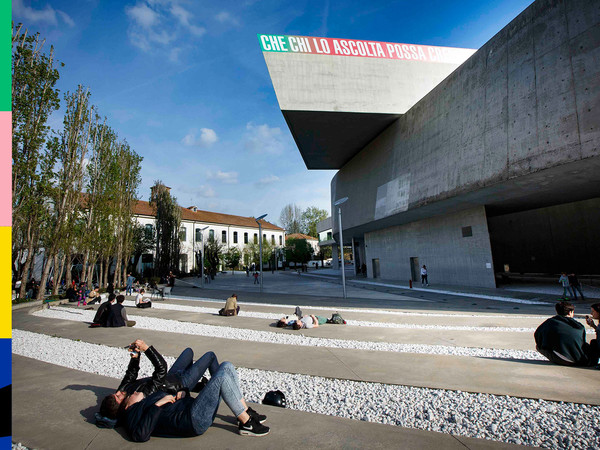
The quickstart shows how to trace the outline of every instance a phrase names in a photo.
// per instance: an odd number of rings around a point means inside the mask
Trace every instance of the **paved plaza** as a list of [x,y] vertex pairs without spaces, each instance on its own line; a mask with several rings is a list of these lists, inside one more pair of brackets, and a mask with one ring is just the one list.
[[[360,279],[348,280],[346,300],[335,273],[326,271],[296,272],[264,273],[262,292],[245,273],[223,273],[202,288],[198,278],[178,280],[170,298],[155,301],[152,309],[138,310],[128,297],[128,315],[139,323],[134,328],[90,329],[85,321],[95,312],[69,305],[14,309],[13,319],[13,441],[35,449],[78,448],[96,449],[137,446],[120,430],[97,429],[93,416],[102,397],[116,388],[120,375],[96,370],[101,363],[91,361],[94,345],[117,349],[140,337],[160,350],[167,357],[174,357],[186,346],[192,347],[197,355],[209,350],[240,368],[240,379],[250,401],[258,404],[271,379],[287,392],[289,408],[283,409],[257,404],[254,408],[267,413],[271,434],[260,439],[239,436],[228,408],[222,403],[215,424],[204,435],[194,438],[169,439],[153,437],[146,447],[277,448],[301,435],[303,446],[329,448],[510,448],[519,443],[554,448],[598,448],[600,436],[594,425],[580,422],[583,414],[599,415],[599,370],[553,366],[536,355],[532,331],[553,312],[553,294],[496,290],[462,290],[455,287],[431,285],[428,291],[383,282],[366,286]],[[337,311],[348,321],[348,325],[325,325],[315,329],[296,331],[274,327],[277,316],[291,314],[297,305],[306,313],[328,316]],[[93,345],[82,352],[75,367],[67,367],[51,351],[59,345],[75,355],[83,345]],[[221,317],[215,313],[234,291],[242,310],[239,317]],[[575,431],[554,430],[544,421],[564,413],[580,437],[570,440]],[[446,411],[436,398],[447,398],[466,411]],[[576,305],[579,320],[590,311],[588,301]],[[22,349],[22,342],[38,342],[31,349]],[[527,408],[543,410],[525,418]],[[372,392],[383,392],[389,397],[373,396]]]

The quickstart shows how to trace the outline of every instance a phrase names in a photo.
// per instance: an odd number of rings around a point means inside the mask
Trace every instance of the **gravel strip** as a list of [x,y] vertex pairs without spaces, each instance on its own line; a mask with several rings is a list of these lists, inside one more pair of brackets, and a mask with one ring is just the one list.
[[[543,320],[549,316],[537,315],[529,315],[473,314],[456,314],[452,312],[436,313],[416,312],[412,312],[393,310],[354,308],[340,307],[328,307],[308,305],[299,305],[300,309],[313,310],[333,311],[340,312],[355,312],[369,314],[398,315],[403,316],[421,316],[454,318],[455,317],[480,318],[505,318],[524,319],[539,318]],[[217,303],[224,305],[225,300],[217,300],[210,298],[179,296],[173,297],[172,295],[169,300],[197,301]],[[238,301],[238,305],[265,306],[272,307],[285,308],[288,313],[294,309],[294,306],[287,304],[258,303],[254,302],[242,302]]]
[[[418,429],[553,449],[600,449],[600,407],[596,406],[475,393],[352,381],[252,369],[238,368],[242,390],[247,400],[260,403],[266,391],[278,389],[284,392],[290,409]],[[125,349],[87,343],[13,329],[12,342],[13,353],[70,368],[120,379],[130,357]],[[151,374],[151,365],[143,357],[140,377]],[[166,357],[167,363],[172,364],[174,357]]]
[[[299,331],[293,334],[289,333],[260,331],[238,328],[209,325],[187,322],[138,316],[131,315],[128,319],[136,321],[136,328],[140,328],[160,331],[237,340],[290,345],[380,351],[404,353],[479,357],[492,358],[530,360],[546,360],[536,351],[505,349],[477,348],[419,344],[407,344],[350,340],[311,337],[303,334]],[[94,310],[82,310],[65,307],[55,306],[32,314],[39,317],[86,322],[91,322],[95,314]],[[302,330],[308,332],[311,330]]]
[[[435,325],[409,324],[384,322],[362,321],[347,319],[345,324],[351,326],[370,327],[389,328],[412,329],[435,330],[469,331],[484,332],[506,332],[533,333],[536,328],[514,327],[489,327],[467,326]],[[205,307],[181,305],[169,303],[161,303],[153,302],[152,308],[159,310],[165,310],[182,311],[196,313],[218,314],[219,309]],[[275,313],[256,312],[240,310],[238,317],[245,317],[278,320],[285,314]],[[124,305],[131,307],[135,307],[135,301],[125,301]]]

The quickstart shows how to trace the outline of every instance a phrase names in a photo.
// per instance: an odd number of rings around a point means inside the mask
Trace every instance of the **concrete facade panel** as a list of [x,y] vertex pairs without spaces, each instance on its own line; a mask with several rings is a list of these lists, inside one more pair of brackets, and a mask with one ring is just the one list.
[[452,72],[459,64],[433,63],[418,61],[411,61],[297,53],[277,53],[263,52],[281,110],[310,111],[329,111],[391,113],[403,113]]
[[[570,164],[599,155],[600,114],[594,114],[598,109],[600,85],[599,43],[600,39],[600,24],[596,24],[569,41],[565,3],[557,1],[542,1],[538,0],[379,136],[343,167],[336,178],[337,197],[348,197],[352,213],[345,216],[344,227],[367,229],[374,219],[372,209],[353,199],[376,198],[376,188],[368,196],[364,192],[374,188],[369,178],[376,177],[378,187],[410,171],[411,177],[408,213],[420,207],[455,198],[455,204],[460,203],[460,197],[484,189],[492,189],[499,194],[509,182],[560,166],[567,172]],[[379,163],[392,168],[387,179],[381,171],[371,174],[366,163],[371,155],[380,154],[378,146],[393,149],[388,164],[378,159]],[[552,197],[551,190],[563,191],[570,182],[574,187],[576,180],[553,175],[540,178],[548,202]],[[505,209],[510,199],[487,195],[481,201],[502,201]],[[516,183],[511,186],[515,204],[522,205]],[[523,195],[535,196],[535,189],[523,188]],[[585,124],[584,139],[580,138],[580,127]],[[397,213],[397,224],[403,223],[402,213]],[[598,187],[590,185],[590,197]],[[594,180],[594,174],[588,173],[585,178]]]
[[[577,35],[571,42],[571,54],[574,77],[574,85],[582,155],[587,156],[596,156],[600,154],[600,129],[598,118],[600,114],[600,78],[597,73],[600,66],[600,23]],[[597,9],[600,9],[600,4]]]
[[600,22],[600,3],[583,0],[570,0],[565,3],[569,36],[572,38],[586,31]]
[[[381,279],[408,281],[411,277],[411,258],[417,257],[420,265],[426,264],[429,274],[429,283],[434,284],[464,284],[474,286],[495,287],[491,250],[484,208],[474,208],[460,213],[428,219],[365,234],[365,248],[367,271],[369,277],[373,276],[373,259],[379,259]],[[471,237],[462,237],[462,227],[470,226],[473,234]]]

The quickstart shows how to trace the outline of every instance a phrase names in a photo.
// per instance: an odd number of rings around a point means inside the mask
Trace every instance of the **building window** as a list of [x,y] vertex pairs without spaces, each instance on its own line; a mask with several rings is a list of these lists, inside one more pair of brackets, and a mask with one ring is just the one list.
[[224,231],[222,231],[222,243],[226,243],[227,241],[227,233],[224,229]]
[[244,244],[248,244],[248,234],[246,231],[244,234]]
[[200,242],[202,239],[202,233],[201,229],[196,229],[195,232],[195,238],[196,242]]
[[267,239],[266,234],[263,234],[262,238],[263,242],[266,242]]
[[258,242],[258,234],[256,233],[254,233],[254,243],[257,244]]
[[327,240],[332,240],[332,232],[327,232]]
[[145,238],[149,240],[153,239],[153,225],[151,224],[146,224],[145,227],[144,231],[145,233]]
[[215,234],[213,229],[209,230],[209,239],[210,241],[214,241],[214,234]]
[[179,239],[184,242],[186,241],[186,236],[187,238],[186,232],[186,228],[183,226],[181,226],[179,232]]
[[180,256],[180,270],[185,273],[186,272],[188,271],[188,259],[187,255],[183,254],[181,255]]
[[236,230],[233,234],[233,243],[236,244],[238,243],[238,233]]
[[279,245],[282,245],[282,237],[280,234],[279,239]]
[[473,233],[472,232],[472,227],[470,226],[466,226],[468,227],[462,227],[462,237],[472,237]]
[[272,235],[271,238],[271,244],[274,245],[275,245],[275,235]]

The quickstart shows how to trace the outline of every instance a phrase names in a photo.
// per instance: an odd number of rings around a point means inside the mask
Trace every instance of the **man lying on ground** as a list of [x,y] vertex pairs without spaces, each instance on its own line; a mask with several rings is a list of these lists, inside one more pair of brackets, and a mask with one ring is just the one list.
[[[219,365],[215,357],[210,364],[211,379],[194,399],[188,393],[176,386],[169,390],[155,388],[151,394],[149,388],[144,391],[139,388],[124,401],[118,411],[119,419],[125,426],[132,440],[136,442],[145,442],[152,436],[195,436],[203,434],[212,424],[216,415],[221,397],[238,419],[238,433],[242,435],[262,436],[269,433],[269,428],[261,424],[266,420],[266,416],[259,414],[247,405],[240,389],[238,376],[235,368],[229,361]],[[142,341],[136,341],[135,347],[156,359],[157,352]],[[150,387],[156,387],[155,382]],[[198,376],[197,370],[194,376]]]
[[584,326],[574,319],[574,305],[563,300],[555,305],[557,315],[548,319],[537,328],[534,334],[537,351],[556,364],[568,366],[591,366],[596,365],[598,361],[598,357],[586,341],[586,331]]
[[[196,386],[208,368],[211,376],[217,373],[219,365],[216,355],[212,352],[207,352],[193,364],[193,349],[187,348],[183,351],[169,370],[163,357],[155,348],[138,339],[130,345],[131,356],[126,373],[115,393],[105,397],[101,404],[100,414],[111,419],[115,419],[127,404],[132,401],[131,397],[135,394],[146,397],[160,390],[168,394],[177,395],[189,394],[189,390],[196,390]],[[140,356],[143,351],[155,368],[151,377],[138,379]]]

